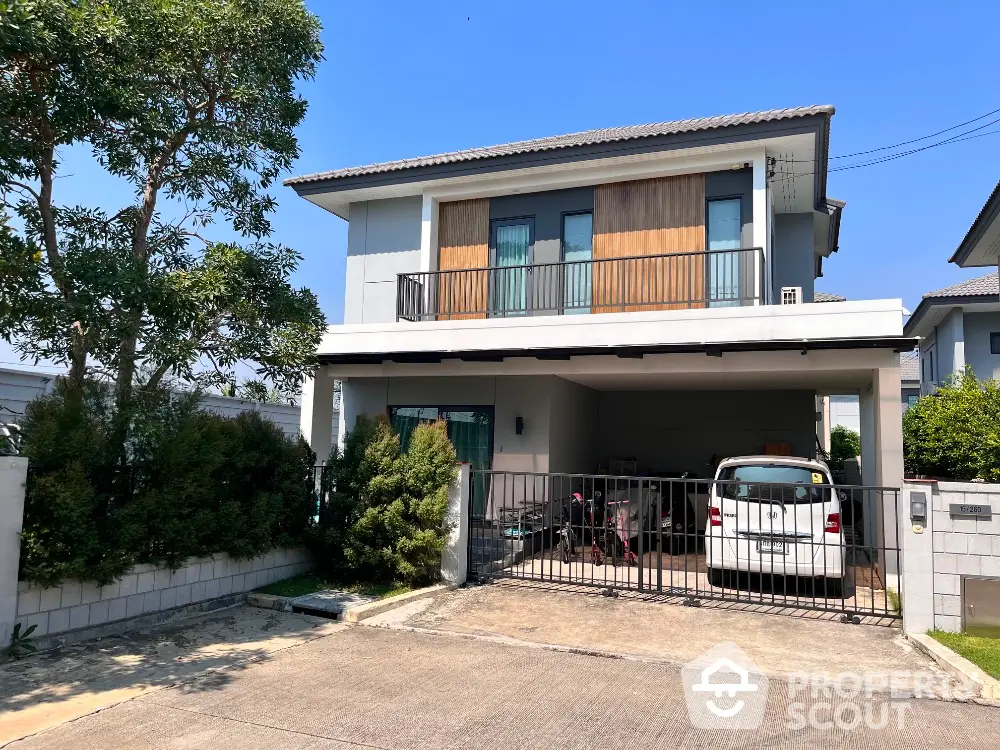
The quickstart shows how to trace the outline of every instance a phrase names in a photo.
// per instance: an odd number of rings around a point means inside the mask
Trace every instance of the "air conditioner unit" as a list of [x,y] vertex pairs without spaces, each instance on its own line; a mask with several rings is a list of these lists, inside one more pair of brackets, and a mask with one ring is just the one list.
[[802,304],[802,287],[781,287],[781,305]]

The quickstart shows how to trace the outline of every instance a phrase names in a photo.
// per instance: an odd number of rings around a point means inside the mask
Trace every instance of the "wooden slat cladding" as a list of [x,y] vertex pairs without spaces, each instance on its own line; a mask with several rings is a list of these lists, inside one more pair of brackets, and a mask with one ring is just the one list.
[[600,263],[604,259],[705,252],[705,181],[703,173],[598,185],[595,190],[594,231],[593,312],[679,309],[704,307],[705,279],[705,259],[702,255],[659,258],[645,258],[613,263]]
[[[485,269],[489,264],[489,198],[441,203],[439,207],[438,230],[439,247],[438,270],[451,271],[465,269]],[[486,317],[486,313],[464,313],[468,310],[485,310],[488,302],[488,274],[484,271],[470,271],[466,273],[439,275],[440,286],[436,291],[438,298],[439,319],[465,319]]]

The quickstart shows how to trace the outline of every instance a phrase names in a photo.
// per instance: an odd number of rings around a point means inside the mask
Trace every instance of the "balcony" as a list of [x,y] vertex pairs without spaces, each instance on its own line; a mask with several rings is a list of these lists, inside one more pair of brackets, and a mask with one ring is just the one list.
[[579,261],[399,274],[397,278],[397,321],[422,321],[520,317],[534,315],[557,315],[748,306],[765,303],[763,251],[758,247],[729,250],[692,252]]

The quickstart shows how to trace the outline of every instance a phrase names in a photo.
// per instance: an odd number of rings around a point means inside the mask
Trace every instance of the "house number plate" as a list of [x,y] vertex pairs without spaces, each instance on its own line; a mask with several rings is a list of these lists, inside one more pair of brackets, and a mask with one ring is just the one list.
[[988,518],[991,517],[991,506],[987,504],[959,504],[953,503],[949,505],[950,516],[958,515],[984,517]]

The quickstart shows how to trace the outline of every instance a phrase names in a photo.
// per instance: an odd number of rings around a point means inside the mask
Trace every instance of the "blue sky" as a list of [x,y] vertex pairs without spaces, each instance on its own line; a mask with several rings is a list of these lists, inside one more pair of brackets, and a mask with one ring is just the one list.
[[[1000,62],[995,53],[1000,7],[990,3],[650,3],[535,0],[531,2],[337,2],[310,0],[309,7],[321,16],[326,57],[315,80],[300,87],[311,106],[299,133],[302,153],[295,174],[601,127],[814,104],[834,104],[830,154],[846,154],[920,137],[1000,108]],[[816,289],[840,293],[852,299],[901,297],[912,310],[923,293],[987,271],[962,270],[946,262],[1000,178],[999,134],[934,149],[874,167],[830,174],[828,194],[846,201],[839,252],[827,262]],[[305,259],[295,281],[314,289],[331,324],[342,320],[347,223],[298,198],[290,188],[279,187],[274,239],[299,250]],[[68,155],[63,201],[99,201],[115,208],[128,198],[128,190],[106,177],[82,152]],[[0,348],[0,362],[13,360],[7,348]],[[215,237],[229,238],[220,226]]]

